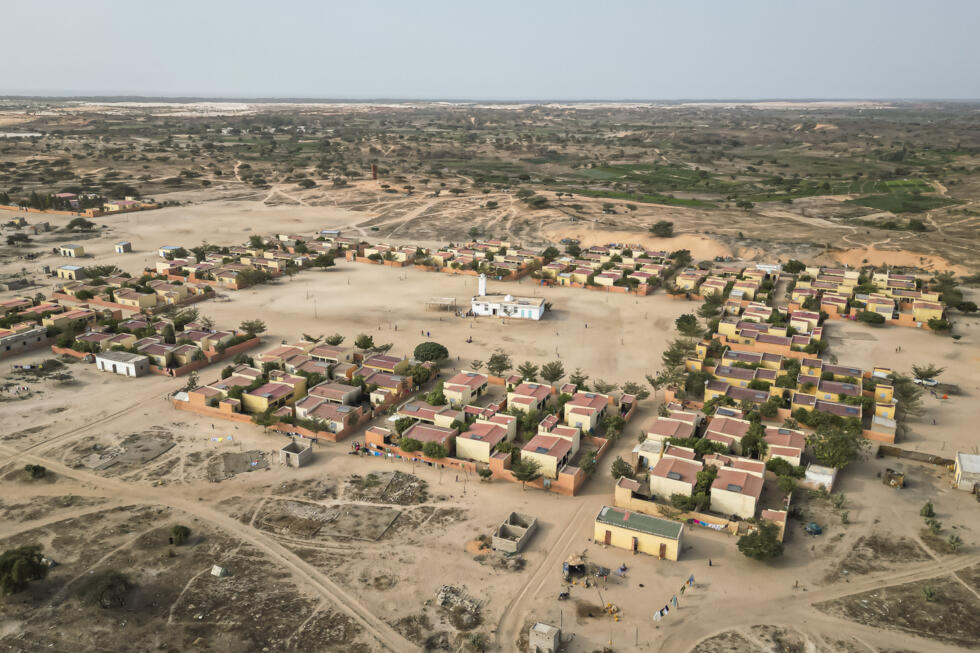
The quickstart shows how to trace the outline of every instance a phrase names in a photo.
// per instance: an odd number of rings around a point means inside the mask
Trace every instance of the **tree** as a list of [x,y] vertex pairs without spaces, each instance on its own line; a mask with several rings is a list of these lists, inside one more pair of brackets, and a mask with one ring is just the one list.
[[760,521],[757,525],[757,530],[740,538],[736,544],[741,553],[755,560],[767,561],[783,555],[783,545],[778,538],[778,527],[770,521]]
[[565,370],[561,362],[556,360],[545,364],[541,366],[540,373],[541,377],[550,384],[554,385],[565,376]]
[[526,361],[517,367],[517,371],[521,376],[523,381],[534,382],[538,379],[539,367],[528,361]]
[[602,422],[605,438],[616,440],[625,428],[626,423],[625,419],[619,415],[612,414],[605,417]]
[[477,473],[481,480],[482,481],[488,480],[492,476],[492,472],[489,468],[485,468],[481,467],[482,468],[477,469]]
[[791,494],[796,487],[796,480],[791,476],[780,476],[777,483],[780,490],[787,494]]
[[326,268],[335,266],[334,257],[326,253],[322,253],[312,259],[311,264],[315,267]]
[[617,456],[611,467],[611,472],[614,479],[619,479],[620,477],[633,478],[635,474],[633,467],[620,456]]
[[972,301],[962,301],[956,305],[956,309],[964,313],[975,313],[978,311],[978,307],[976,303]]
[[684,365],[687,358],[694,353],[696,344],[694,340],[684,339],[675,339],[669,343],[668,347],[661,356],[663,364],[668,367],[680,367]]
[[569,382],[575,386],[577,391],[581,391],[588,390],[588,386],[586,384],[590,377],[582,372],[581,368],[576,368],[569,378]]
[[6,238],[7,244],[13,246],[24,243],[27,243],[31,241],[30,237],[26,234],[22,233],[14,233]]
[[426,396],[427,403],[434,406],[441,406],[446,405],[447,401],[444,392],[444,384],[440,381]]
[[399,447],[405,452],[411,453],[412,452],[420,451],[423,447],[421,442],[412,438],[402,437],[399,441]]
[[690,337],[698,337],[701,333],[702,330],[695,315],[690,313],[679,316],[675,321],[675,327],[682,335]]
[[364,351],[366,351],[374,347],[374,341],[373,336],[366,334],[361,333],[357,336],[354,342],[355,347]]
[[422,450],[424,455],[430,458],[437,459],[445,458],[448,454],[446,447],[439,443],[430,441],[424,444]]
[[265,249],[265,241],[261,236],[253,234],[249,238],[249,246],[256,249]]
[[962,546],[963,542],[962,538],[957,534],[951,534],[948,540],[948,545],[951,552],[956,553],[959,551]]
[[845,429],[830,423],[825,423],[818,426],[809,439],[809,443],[813,449],[814,455],[821,464],[840,469],[845,467],[856,459],[861,452],[868,446],[868,441],[861,436],[859,428],[855,434],[854,429]]
[[935,516],[934,508],[931,501],[923,505],[923,506],[920,510],[920,516],[927,518],[931,518]]
[[319,336],[313,336],[309,334],[303,333],[302,336],[302,340],[315,344],[317,344],[322,341],[324,337],[322,334]]
[[444,346],[435,342],[424,342],[415,347],[413,354],[415,359],[424,362],[432,362],[444,360],[449,357],[448,349]]
[[861,311],[857,313],[856,318],[859,321],[867,324],[876,325],[884,324],[886,320],[884,316],[876,312],[870,311]]
[[740,444],[742,455],[751,457],[761,459],[766,450],[766,444],[764,438],[765,433],[764,428],[760,423],[752,423],[749,428],[746,434],[742,439]]
[[325,343],[332,346],[339,346],[346,338],[338,333],[327,337],[325,340]]
[[919,365],[914,364],[912,367],[913,378],[920,380],[934,379],[940,375],[945,371],[945,367],[940,367],[933,364]]
[[495,376],[502,376],[504,372],[512,369],[512,362],[509,356],[501,349],[497,349],[489,358],[487,362],[487,368],[490,373]]
[[800,261],[794,259],[790,259],[787,263],[783,265],[783,271],[792,274],[797,274],[806,269],[806,265]]
[[41,545],[28,545],[6,551],[0,555],[0,593],[5,595],[14,593],[24,590],[31,581],[40,580],[46,577],[49,568],[43,561]]
[[542,256],[545,262],[545,263],[549,263],[560,256],[559,250],[553,246],[549,246],[542,252]]
[[414,419],[406,416],[398,418],[394,423],[395,430],[397,435],[401,436],[403,432],[413,424],[416,423]]
[[210,331],[214,330],[215,324],[211,318],[207,316],[204,316],[199,319],[200,326],[205,330]]
[[709,319],[716,317],[720,312],[720,310],[725,300],[725,295],[721,292],[711,292],[705,296],[703,304],[698,311],[698,315],[704,318]]
[[471,369],[475,372],[480,370],[484,365],[484,361],[474,359],[470,363]]
[[673,227],[673,223],[665,220],[660,220],[650,227],[650,231],[654,236],[662,238],[669,238],[674,236]]
[[240,323],[239,329],[251,339],[267,330],[266,324],[261,320],[255,319],[253,320],[247,320]]
[[637,401],[641,401],[648,398],[650,395],[650,391],[640,384],[632,381],[622,383],[621,388],[623,393],[632,395],[636,397]]
[[45,467],[41,465],[33,464],[28,464],[24,466],[24,471],[29,475],[31,479],[37,479],[45,477],[47,471]]
[[110,569],[103,569],[92,574],[83,576],[74,589],[75,596],[84,603],[97,606],[105,609],[122,607],[125,603],[126,593],[134,586],[126,575],[118,571]]
[[511,471],[515,478],[522,482],[522,490],[525,489],[527,482],[531,482],[541,477],[540,465],[537,461],[530,458],[524,459],[523,458],[511,466]]
[[174,544],[178,546],[183,545],[189,538],[191,532],[189,528],[183,525],[177,524],[172,527],[171,532],[171,536]]

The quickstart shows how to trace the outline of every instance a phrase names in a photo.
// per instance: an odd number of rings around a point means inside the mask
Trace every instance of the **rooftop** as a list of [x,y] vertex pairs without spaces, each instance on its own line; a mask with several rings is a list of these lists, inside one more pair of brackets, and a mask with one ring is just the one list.
[[639,513],[622,510],[608,506],[602,506],[596,518],[596,522],[675,540],[679,540],[684,525],[678,522],[659,518]]

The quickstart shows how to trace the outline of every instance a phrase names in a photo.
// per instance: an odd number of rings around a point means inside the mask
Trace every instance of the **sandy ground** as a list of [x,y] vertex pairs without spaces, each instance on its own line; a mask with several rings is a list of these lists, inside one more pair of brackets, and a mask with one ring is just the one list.
[[[39,495],[60,496],[69,493],[103,503],[0,522],[0,536],[10,536],[66,517],[133,502],[171,507],[251,544],[274,565],[289,572],[304,595],[345,604],[364,619],[369,642],[375,633],[398,651],[412,648],[397,633],[413,616],[428,614],[431,633],[450,629],[435,610],[422,606],[444,584],[458,584],[483,604],[481,632],[496,635],[500,650],[510,650],[529,620],[563,623],[569,651],[588,651],[609,644],[616,650],[692,651],[699,640],[730,629],[745,630],[756,624],[781,624],[798,628],[818,651],[842,650],[832,643],[842,639],[864,650],[898,648],[931,651],[956,650],[950,646],[813,613],[812,604],[877,587],[945,575],[978,563],[978,524],[972,496],[951,490],[939,468],[885,459],[860,463],[843,475],[838,489],[846,494],[851,523],[843,527],[825,500],[802,501],[807,517],[823,524],[827,532],[819,541],[804,537],[795,521],[788,536],[786,555],[772,566],[761,565],[736,554],[733,538],[705,530],[686,531],[682,561],[670,564],[591,543],[591,523],[600,506],[611,502],[610,462],[633,446],[636,422],[604,461],[583,494],[573,500],[503,482],[481,483],[473,477],[405,463],[347,455],[349,443],[317,447],[314,465],[299,470],[279,468],[243,474],[215,485],[200,477],[198,459],[236,451],[272,451],[285,440],[250,425],[213,424],[206,418],[172,411],[159,395],[180,382],[161,378],[129,380],[98,374],[89,367],[71,366],[79,386],[60,388],[45,381],[34,385],[45,394],[21,402],[13,423],[43,428],[37,432],[2,439],[0,451],[11,460],[40,461],[57,474],[58,481],[43,488],[2,481],[4,504],[19,504]],[[284,495],[326,507],[336,501],[302,493],[320,487],[341,488],[350,474],[396,470],[416,474],[429,484],[427,507],[443,512],[418,514],[419,506],[402,506],[392,538],[369,542],[283,536],[260,529],[255,517]],[[93,438],[109,444],[151,425],[167,430],[178,443],[163,456],[123,475],[67,465],[72,448]],[[538,516],[542,526],[524,554],[528,565],[522,572],[496,570],[475,561],[464,545],[479,534],[487,534],[512,509]],[[560,564],[569,554],[584,552],[589,560],[613,568],[625,562],[630,568],[626,579],[612,579],[597,588],[571,587],[572,601],[554,601],[561,589]],[[956,527],[967,545],[957,556],[933,554],[918,539],[918,506],[931,499],[947,530]],[[912,559],[879,556],[871,568],[847,562],[852,543],[873,533],[890,538],[897,529],[911,538]],[[692,573],[696,581],[666,620],[657,625],[649,618],[652,610],[667,602]],[[874,476],[886,465],[903,469],[909,474],[909,488],[899,493],[880,484]],[[607,615],[587,618],[580,609],[612,603],[621,609],[619,622]],[[71,403],[71,419],[41,409],[59,407],[81,395],[88,401]],[[52,554],[66,560],[68,543],[54,542]],[[638,421],[652,414],[656,402],[646,401]],[[213,444],[213,435],[233,435],[232,443]],[[79,574],[85,569],[67,565],[60,573]],[[842,560],[852,573],[841,573]]]
[[[225,424],[173,410],[164,398],[184,381],[157,377],[126,379],[97,373],[91,365],[69,364],[73,382],[27,381],[33,396],[22,400],[1,392],[0,461],[44,463],[60,478],[43,493],[161,506],[192,516],[257,549],[272,567],[291,575],[299,590],[355,618],[376,650],[411,650],[405,621],[426,611],[433,631],[449,628],[424,604],[443,583],[460,584],[483,604],[483,624],[476,629],[496,638],[499,650],[510,650],[529,621],[562,622],[571,651],[588,651],[609,644],[616,650],[694,651],[701,640],[732,629],[747,634],[753,624],[786,624],[802,630],[813,650],[844,650],[833,643],[843,639],[857,649],[955,650],[948,645],[815,613],[811,605],[880,586],[927,579],[961,570],[978,562],[976,507],[971,496],[950,490],[942,469],[891,460],[871,460],[847,469],[838,488],[847,494],[851,525],[845,527],[824,500],[805,503],[806,513],[826,525],[826,537],[809,541],[793,522],[784,558],[768,567],[739,556],[731,538],[707,531],[686,532],[683,560],[675,565],[591,544],[592,521],[599,508],[613,500],[608,467],[617,455],[629,456],[639,425],[657,409],[651,398],[578,498],[572,499],[423,467],[347,455],[349,443],[320,447],[312,467],[243,473],[215,485],[206,479],[209,462],[222,453],[253,451],[272,453],[285,440],[251,425]],[[198,308],[221,325],[257,317],[267,322],[266,347],[308,334],[342,333],[350,344],[361,331],[407,355],[423,337],[446,344],[458,369],[502,346],[517,364],[527,359],[539,364],[559,357],[569,372],[578,367],[609,382],[638,381],[657,370],[675,318],[697,306],[658,295],[642,298],[574,289],[544,288],[529,282],[490,285],[490,289],[544,297],[554,308],[541,323],[459,318],[423,310],[426,298],[453,295],[464,308],[475,291],[476,278],[340,262],[334,270],[306,272],[275,284],[227,294],[233,301],[201,303]],[[980,388],[979,319],[958,319],[959,342],[904,328],[875,329],[851,323],[830,324],[831,351],[841,362],[862,366],[887,365],[904,372],[918,361],[948,366],[940,380],[960,385],[964,394],[945,401],[926,396],[926,414],[912,422],[906,446],[943,455],[976,447],[973,399]],[[377,542],[309,541],[257,529],[254,518],[287,483],[342,485],[350,474],[393,469],[416,473],[429,484],[431,514],[406,506],[394,538]],[[366,216],[328,207],[265,206],[250,202],[225,201],[108,218],[110,236],[82,242],[96,255],[83,263],[114,263],[133,273],[154,260],[158,245],[242,241],[250,234],[352,227]],[[474,561],[464,544],[491,529],[514,508],[539,517],[543,525],[526,552],[527,566],[522,572],[495,570]],[[76,463],[94,445],[106,447],[153,428],[167,432],[175,447],[145,465],[99,471]],[[860,537],[901,532],[925,553],[913,561],[882,558],[882,567],[843,579],[837,567]],[[625,561],[632,568],[625,581],[613,580],[598,589],[571,588],[573,601],[558,603],[560,561],[583,550],[591,560],[612,568]],[[933,499],[947,530],[956,527],[966,543],[959,556],[931,553],[920,540],[918,508]],[[658,628],[650,617],[694,572],[697,584]],[[886,465],[907,469],[910,488],[898,493],[881,485],[875,477]],[[31,501],[37,488],[0,480],[4,503]],[[0,538],[23,532],[62,513],[42,518],[0,520]],[[617,604],[622,618],[580,616],[579,606]],[[133,240],[135,254],[111,254],[113,241]],[[704,239],[685,235],[670,242],[695,250]],[[43,351],[12,358],[2,364],[40,361]],[[596,242],[627,240],[614,232],[596,232]],[[218,374],[217,366],[200,373],[205,382]],[[233,435],[233,441],[217,444],[211,437]],[[327,507],[332,498],[312,500]]]

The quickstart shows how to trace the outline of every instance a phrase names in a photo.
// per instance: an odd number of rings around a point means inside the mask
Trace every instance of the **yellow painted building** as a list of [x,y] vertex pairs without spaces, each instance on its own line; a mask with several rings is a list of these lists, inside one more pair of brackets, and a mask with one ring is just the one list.
[[683,524],[673,521],[603,505],[596,517],[594,525],[594,541],[626,550],[642,553],[677,562],[682,544]]

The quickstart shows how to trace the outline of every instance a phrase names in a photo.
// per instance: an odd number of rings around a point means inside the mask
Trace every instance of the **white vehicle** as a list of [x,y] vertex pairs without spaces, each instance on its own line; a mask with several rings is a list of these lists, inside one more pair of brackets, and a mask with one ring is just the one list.
[[913,382],[917,384],[924,385],[928,387],[933,387],[938,385],[938,381],[934,379],[924,379],[914,378]]

